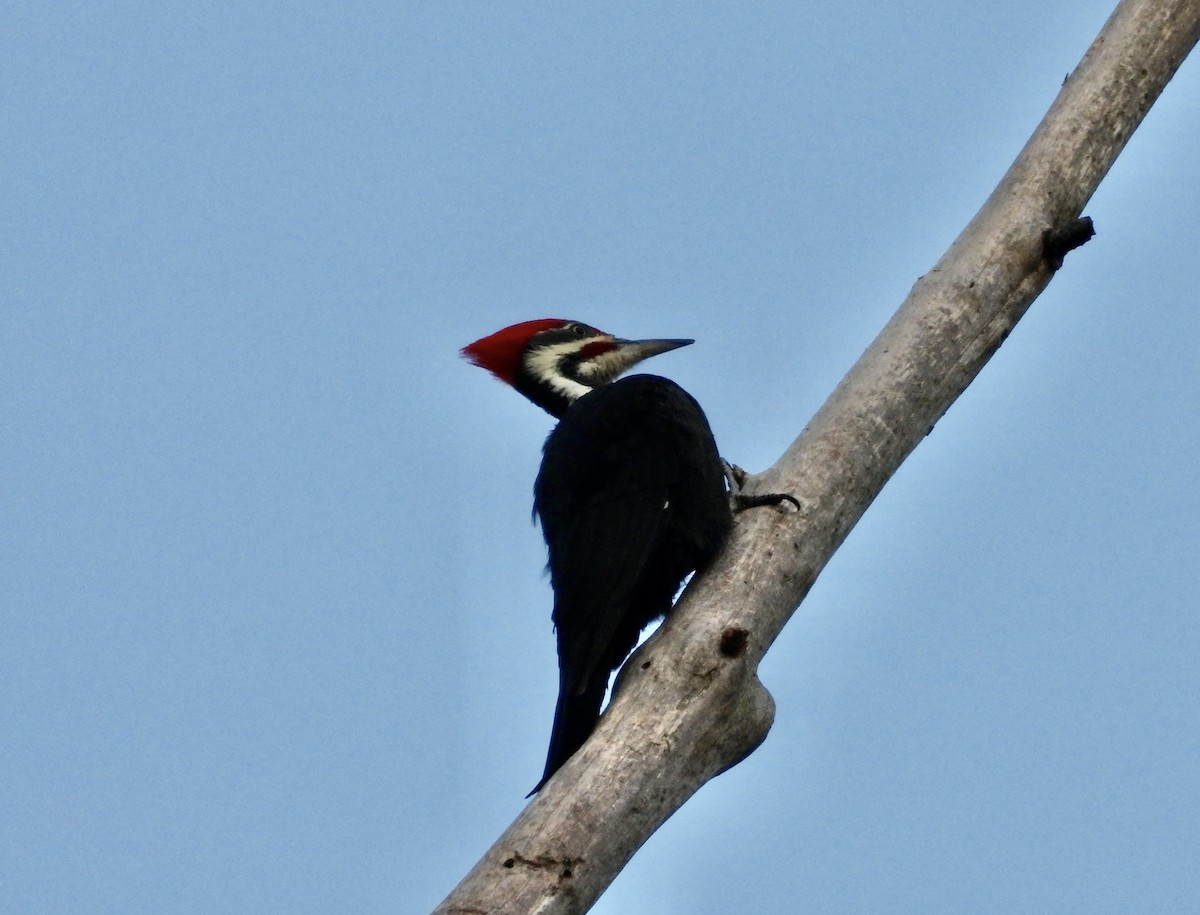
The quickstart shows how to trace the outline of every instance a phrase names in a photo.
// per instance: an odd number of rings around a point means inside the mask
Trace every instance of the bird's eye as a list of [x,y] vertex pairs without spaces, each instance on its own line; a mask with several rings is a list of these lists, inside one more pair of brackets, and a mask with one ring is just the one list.
[[578,323],[570,325],[569,331],[578,336],[583,336],[587,335],[588,331],[587,327]]

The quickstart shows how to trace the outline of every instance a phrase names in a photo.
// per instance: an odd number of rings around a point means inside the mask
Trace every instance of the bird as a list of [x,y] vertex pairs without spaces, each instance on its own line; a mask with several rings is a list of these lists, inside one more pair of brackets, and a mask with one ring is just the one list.
[[[534,489],[533,515],[540,523],[547,547],[559,670],[559,689],[544,773],[530,797],[583,745],[597,724],[610,676],[633,650],[643,628],[667,614],[685,577],[708,566],[724,544],[732,525],[734,508],[726,485],[727,471],[705,414],[696,400],[674,381],[651,374],[620,375],[643,360],[695,343],[690,339],[621,339],[577,320],[541,319],[511,325],[462,348],[462,354],[559,420],[545,442]],[[750,504],[766,504],[755,495]]]

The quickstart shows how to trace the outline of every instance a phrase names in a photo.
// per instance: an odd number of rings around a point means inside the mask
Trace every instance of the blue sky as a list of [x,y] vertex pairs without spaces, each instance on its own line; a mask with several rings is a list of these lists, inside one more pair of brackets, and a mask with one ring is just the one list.
[[[626,336],[694,336],[698,344],[654,361],[704,404],[725,455],[753,471],[770,465],[990,192],[1105,19],[1096,3],[1020,1],[1002,4],[396,4],[7,4],[0,36],[5,202],[0,240],[0,726],[0,912],[422,912],[438,902],[522,807],[543,763],[556,682],[543,544],[529,520],[532,484],[549,418],[456,356],[461,345],[518,319],[574,317]],[[709,785],[650,841],[597,906],[597,913],[1179,911],[1200,908],[1200,505],[1195,478],[1198,432],[1200,68],[1183,67],[1088,207],[1099,234],[1068,263],[976,382],[909,459],[838,553],[762,665],[778,718],[763,748]]]

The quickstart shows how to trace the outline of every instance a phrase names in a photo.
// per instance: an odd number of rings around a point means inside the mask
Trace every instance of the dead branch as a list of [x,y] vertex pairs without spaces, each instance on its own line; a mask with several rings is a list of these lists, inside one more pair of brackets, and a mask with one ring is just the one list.
[[587,910],[646,839],[707,780],[741,760],[763,740],[774,716],[774,702],[756,677],[759,662],[831,556],[893,473],[972,380],[1054,275],[1068,252],[1091,236],[1079,214],[1112,164],[1200,35],[1200,0],[1123,0],[1063,87],[1048,113],[987,202],[933,269],[920,278],[894,316],[778,463],[750,483],[751,490],[793,493],[803,508],[799,511],[756,510],[742,514],[723,557],[687,593],[667,623],[624,667],[617,696],[591,739],[544,788],[435,912],[439,913],[580,913]]

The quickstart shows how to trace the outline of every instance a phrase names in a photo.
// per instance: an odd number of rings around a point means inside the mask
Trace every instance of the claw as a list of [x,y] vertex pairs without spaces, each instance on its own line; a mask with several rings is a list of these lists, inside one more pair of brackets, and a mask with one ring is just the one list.
[[731,494],[737,492],[744,487],[748,474],[740,467],[722,458],[722,465],[724,470],[724,474]]
[[781,493],[744,494],[740,490],[744,488],[749,475],[740,467],[722,459],[726,479],[729,484],[731,507],[735,514],[751,508],[767,506],[779,506],[789,501],[797,511],[801,510],[800,502],[791,494]]

